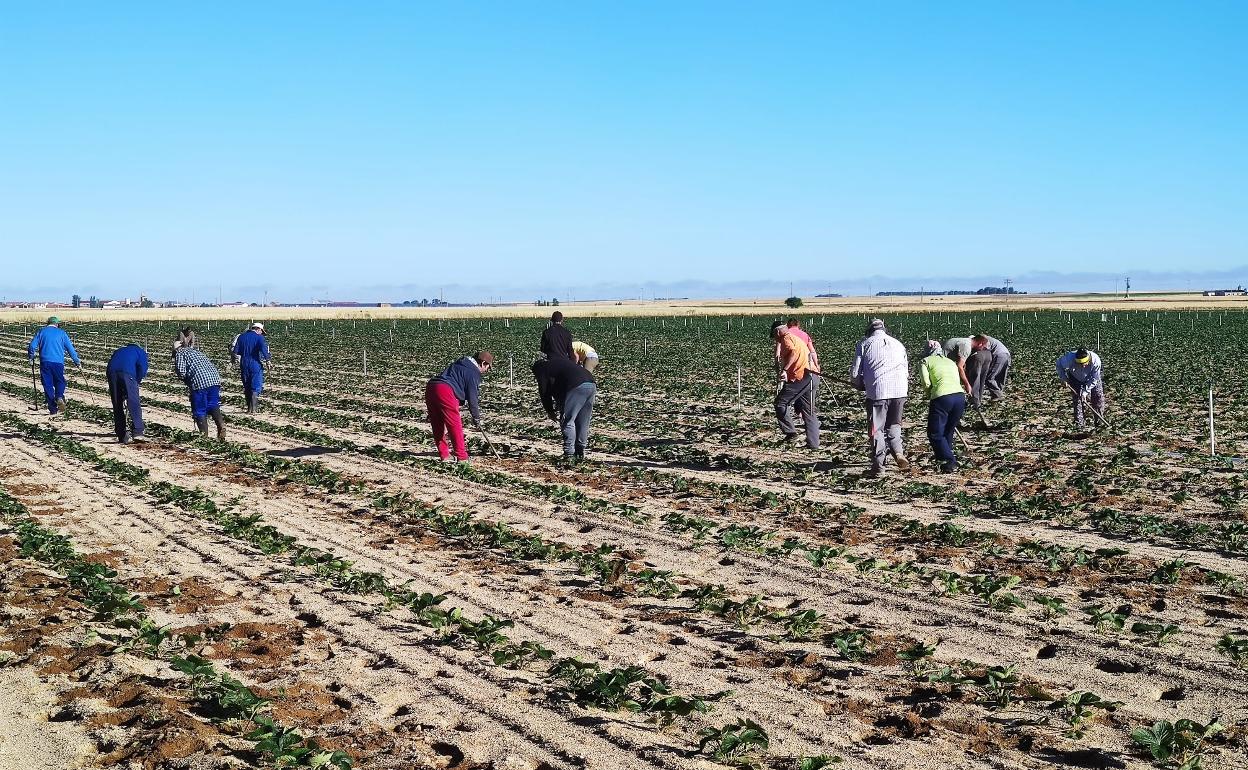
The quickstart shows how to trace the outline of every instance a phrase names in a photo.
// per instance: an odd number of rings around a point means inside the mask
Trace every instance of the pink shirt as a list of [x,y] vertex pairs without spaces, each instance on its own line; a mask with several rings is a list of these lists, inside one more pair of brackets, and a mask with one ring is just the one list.
[[796,336],[804,342],[809,350],[814,351],[815,347],[809,335],[799,327],[789,327],[788,332]]

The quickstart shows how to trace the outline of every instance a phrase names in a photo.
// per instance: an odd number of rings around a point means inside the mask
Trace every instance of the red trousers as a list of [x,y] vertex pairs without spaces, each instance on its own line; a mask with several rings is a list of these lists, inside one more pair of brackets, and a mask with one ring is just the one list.
[[465,461],[468,457],[458,401],[451,386],[443,382],[430,381],[426,387],[425,399],[434,438],[440,457],[444,459],[451,455],[445,436],[449,432],[457,459]]

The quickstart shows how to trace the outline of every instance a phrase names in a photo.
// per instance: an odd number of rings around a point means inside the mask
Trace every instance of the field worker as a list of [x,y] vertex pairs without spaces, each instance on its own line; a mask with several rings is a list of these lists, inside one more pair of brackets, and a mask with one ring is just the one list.
[[787,327],[790,333],[795,335],[805,343],[809,351],[810,363],[813,370],[819,370],[819,361],[816,348],[809,334],[801,328],[799,319],[791,318],[787,322]]
[[591,373],[596,369],[599,362],[599,356],[593,348],[583,341],[574,340],[572,344],[574,356],[577,363],[584,367],[587,371]]
[[482,427],[479,403],[479,389],[482,376],[491,368],[494,358],[489,352],[480,351],[473,356],[466,356],[457,360],[427,383],[425,398],[429,419],[440,458],[443,462],[450,461],[451,457],[446,438],[449,433],[457,462],[468,462],[468,457],[459,405],[466,402],[475,426]]
[[775,321],[772,326],[772,335],[777,345],[779,390],[774,403],[777,420],[786,444],[794,442],[798,434],[788,411],[792,408],[802,417],[806,435],[806,447],[818,450],[820,422],[814,411],[814,372],[810,367],[809,351],[804,342],[781,321]]
[[927,432],[933,451],[942,471],[948,473],[956,472],[958,464],[954,449],[957,428],[966,406],[966,397],[960,381],[960,373],[955,363],[945,356],[940,343],[929,339],[927,356],[922,360],[920,367],[920,378],[929,402]]
[[884,472],[887,455],[891,454],[900,470],[908,470],[909,464],[905,457],[902,430],[904,408],[908,394],[908,356],[901,342],[887,334],[884,322],[880,319],[873,319],[868,324],[865,337],[857,344],[855,356],[850,372],[851,385],[864,393],[867,413],[872,465],[869,476],[876,477]]
[[226,441],[225,421],[220,408],[220,389],[222,381],[219,371],[203,352],[196,347],[194,333],[186,329],[173,346],[174,373],[187,385],[193,420],[202,436],[207,437],[208,433],[207,418],[211,416],[217,428],[218,441]]
[[546,360],[538,359],[531,368],[537,381],[540,400],[549,417],[558,422],[563,436],[563,458],[565,462],[578,462],[584,460],[591,426],[593,407],[596,395],[596,384],[588,368],[562,359]]
[[[115,432],[120,443],[126,444],[132,441],[145,441],[140,396],[140,384],[148,372],[149,360],[146,352],[138,344],[130,344],[116,350],[111,356],[106,367],[106,376],[113,412]],[[127,423],[126,411],[127,407],[133,426],[132,432]]]
[[979,368],[981,375],[973,385],[978,390],[974,394],[974,399],[977,404],[981,401],[984,389],[991,400],[1004,398],[1004,389],[1007,383],[1009,370],[1012,362],[1012,357],[1008,348],[997,339],[983,334],[977,334],[972,337],[972,347],[977,358],[983,359]]
[[790,318],[786,325],[791,334],[795,335],[806,344],[809,354],[809,368],[812,373],[812,407],[816,416],[818,416],[818,396],[821,377],[818,354],[810,335],[801,328],[799,319]]
[[34,335],[28,346],[28,360],[33,364],[36,353],[40,360],[40,376],[43,387],[49,414],[54,415],[66,407],[66,398],[65,357],[67,353],[81,372],[82,366],[79,357],[69,337],[60,327],[60,318],[53,316],[47,319],[47,324]]
[[943,347],[945,355],[956,364],[959,371],[959,379],[964,391],[968,396],[972,396],[972,403],[978,406],[978,401],[974,399],[975,387],[979,374],[980,359],[975,350],[972,338],[968,337],[955,337],[946,341]]
[[270,360],[270,352],[264,336],[264,328],[262,323],[256,322],[250,326],[249,330],[238,336],[231,353],[241,359],[240,371],[248,413],[256,413],[259,409],[259,397],[263,389],[264,375]]
[[1097,354],[1084,348],[1080,348],[1062,355],[1056,362],[1057,376],[1064,386],[1070,390],[1072,395],[1075,423],[1078,429],[1084,429],[1084,403],[1089,403],[1091,407],[1103,416],[1105,403],[1102,376],[1102,362]]
[[542,333],[539,350],[549,359],[558,359],[575,360],[572,336],[563,324],[564,317],[561,311],[556,311],[552,313],[548,327]]

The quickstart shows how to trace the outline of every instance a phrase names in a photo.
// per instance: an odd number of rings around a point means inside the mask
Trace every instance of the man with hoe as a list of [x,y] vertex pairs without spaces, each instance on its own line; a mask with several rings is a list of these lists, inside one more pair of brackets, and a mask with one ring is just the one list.
[[196,345],[194,332],[188,328],[182,330],[173,346],[174,364],[174,373],[187,385],[194,423],[201,435],[206,438],[208,434],[207,418],[211,416],[217,428],[218,441],[226,441],[225,421],[220,406],[221,376],[218,369]]
[[1083,347],[1063,355],[1056,361],[1057,377],[1070,392],[1072,397],[1075,423],[1079,430],[1084,429],[1084,410],[1085,404],[1095,411],[1099,419],[1103,420],[1105,398],[1102,377],[1102,362],[1097,354]]
[[247,411],[252,414],[259,410],[259,397],[263,389],[264,375],[270,360],[270,352],[264,336],[264,327],[262,323],[254,322],[249,329],[238,337],[232,349],[232,354],[238,357],[242,382],[246,401]]
[[539,396],[548,416],[558,422],[563,436],[563,460],[567,463],[584,461],[591,425],[593,408],[596,395],[596,384],[589,369],[563,359],[540,359],[534,363],[532,370],[538,385]]
[[974,398],[976,384],[980,377],[980,365],[982,358],[976,351],[971,337],[957,337],[948,339],[944,344],[943,349],[945,356],[955,364],[958,370],[960,383],[965,393],[972,398],[970,402],[974,405],[978,405],[978,401]]
[[945,356],[940,343],[935,340],[928,340],[928,353],[921,363],[920,378],[929,401],[927,434],[935,456],[943,472],[948,473],[956,472],[958,465],[954,448],[958,425],[966,407],[966,397],[960,381],[960,372],[955,363]]
[[38,354],[40,361],[40,375],[49,414],[54,415],[66,407],[66,398],[65,357],[67,353],[78,369],[82,370],[81,362],[68,335],[60,327],[60,318],[53,316],[47,320],[47,324],[34,335],[28,346],[28,358],[32,367],[32,379],[35,354]]
[[986,388],[988,397],[995,400],[1003,398],[1012,359],[1009,349],[997,339],[981,333],[971,336],[972,349],[977,357],[982,359],[981,364],[978,368],[979,375],[973,385],[973,399],[977,406],[980,402]]
[[[149,361],[147,354],[139,345],[132,343],[118,349],[111,356],[105,369],[114,420],[115,433],[120,443],[125,444],[135,441],[140,442],[145,441],[140,395],[140,384],[148,373]],[[128,425],[126,413],[127,407],[133,426],[133,433]]]
[[574,352],[572,335],[563,324],[564,317],[561,311],[553,311],[548,327],[542,333],[539,350],[549,359],[563,359],[575,361],[576,357]]
[[867,413],[872,466],[868,476],[875,477],[883,474],[888,454],[891,454],[900,470],[908,470],[909,464],[905,457],[902,430],[904,408],[908,394],[908,356],[901,342],[887,334],[883,319],[873,319],[868,324],[865,337],[857,344],[855,357],[850,372],[850,383],[864,394]]
[[451,451],[447,443],[447,433],[449,433],[456,461],[466,464],[468,457],[460,409],[461,403],[467,403],[475,427],[482,428],[479,404],[479,390],[482,377],[491,367],[494,359],[490,352],[480,351],[473,356],[465,356],[455,361],[426,384],[425,398],[428,415],[440,459],[444,462],[451,461]]
[[820,423],[814,409],[814,389],[815,373],[810,364],[810,353],[805,343],[782,321],[775,321],[772,326],[772,335],[777,345],[778,374],[780,387],[774,403],[777,420],[786,444],[796,441],[798,434],[789,413],[791,407],[802,417],[806,435],[806,446],[811,449],[818,449]]

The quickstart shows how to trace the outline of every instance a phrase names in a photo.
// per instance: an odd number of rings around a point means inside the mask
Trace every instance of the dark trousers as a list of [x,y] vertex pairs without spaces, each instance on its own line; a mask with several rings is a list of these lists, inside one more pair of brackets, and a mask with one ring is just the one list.
[[956,436],[956,429],[967,405],[966,398],[963,393],[953,393],[931,400],[929,404],[927,434],[936,458],[940,461],[943,470],[950,471],[957,469],[957,460],[954,450],[954,444]]
[[108,379],[108,386],[113,412],[115,432],[119,440],[123,440],[128,430],[126,411],[128,407],[133,425],[133,435],[143,435],[144,431],[140,398],[140,384],[132,374],[111,374]]
[[819,421],[814,410],[814,375],[808,371],[803,379],[795,382],[786,382],[776,396],[775,405],[777,419],[782,432],[787,436],[793,436],[797,433],[789,413],[790,406],[800,415],[804,424],[808,447],[819,448]]
[[58,411],[58,400],[64,398],[66,390],[65,363],[40,362],[40,374],[49,413],[55,415]]

